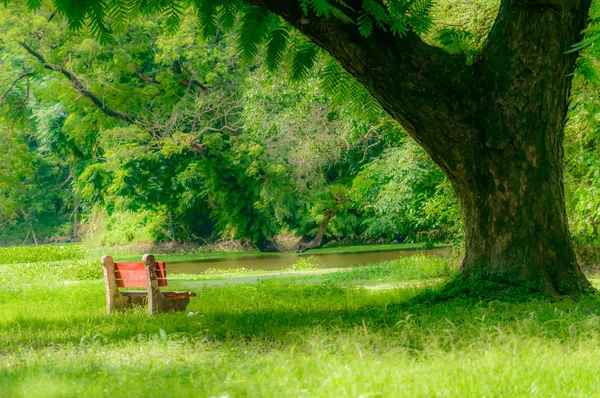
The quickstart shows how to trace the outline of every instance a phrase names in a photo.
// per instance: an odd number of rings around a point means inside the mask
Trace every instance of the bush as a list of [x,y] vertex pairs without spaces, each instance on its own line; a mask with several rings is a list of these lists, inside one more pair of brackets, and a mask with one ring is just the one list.
[[583,272],[588,275],[600,275],[600,247],[594,246],[587,246],[585,247],[580,247],[575,249],[578,261]]
[[294,264],[284,270],[288,271],[300,271],[315,270],[320,268],[316,261],[314,256],[307,257],[302,257],[298,258]]
[[113,211],[110,215],[102,211],[95,211],[88,222],[83,226],[85,230],[84,242],[90,246],[106,246],[125,245],[135,243],[157,243],[172,240],[168,226],[170,225],[166,210],[162,209],[154,210],[141,210],[137,211],[125,210]]

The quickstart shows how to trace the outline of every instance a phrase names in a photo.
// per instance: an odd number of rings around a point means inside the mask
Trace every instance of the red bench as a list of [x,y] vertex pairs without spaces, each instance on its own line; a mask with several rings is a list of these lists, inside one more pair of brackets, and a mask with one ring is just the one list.
[[[145,254],[142,258],[142,262],[114,262],[112,257],[105,255],[101,260],[103,264],[106,290],[107,312],[129,308],[143,305],[147,302],[149,314],[172,311],[184,311],[189,303],[191,297],[195,297],[197,293],[185,292],[160,291],[160,287],[167,286],[166,271],[166,264],[162,262],[156,262],[153,255]],[[119,288],[145,288],[145,290],[125,290],[119,291]]]

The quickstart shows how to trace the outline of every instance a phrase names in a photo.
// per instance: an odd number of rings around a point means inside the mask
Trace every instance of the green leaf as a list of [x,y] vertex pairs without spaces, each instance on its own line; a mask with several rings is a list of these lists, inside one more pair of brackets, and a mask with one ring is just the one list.
[[357,20],[358,27],[360,34],[364,37],[369,37],[371,34],[373,30],[373,22],[371,18],[367,13],[365,10],[361,10],[359,13]]
[[222,5],[219,11],[219,16],[218,18],[221,25],[224,29],[229,29],[233,28],[240,8],[239,6],[239,2],[235,0],[227,0]]
[[128,22],[130,15],[133,14],[132,4],[125,0],[110,0],[108,3],[108,14],[112,20],[113,25],[118,27],[123,25]]
[[43,1],[44,0],[27,0],[26,3],[28,8],[29,8],[32,10],[37,10],[42,7]]
[[167,30],[174,32],[179,28],[183,15],[185,8],[184,3],[180,0],[170,0],[168,6],[165,10],[165,14],[167,15],[166,26]]
[[392,20],[387,10],[379,3],[374,0],[363,0],[363,10],[371,15],[374,19],[377,24],[381,29],[386,30]]
[[275,30],[271,32],[267,45],[267,49],[265,61],[266,66],[269,71],[273,71],[277,69],[288,45],[289,34],[287,30],[283,28]]
[[259,46],[265,38],[270,16],[265,9],[257,7],[249,7],[245,13],[241,17],[241,24],[238,33],[237,48],[240,55],[244,61],[249,63],[255,59],[259,51]]
[[106,5],[105,1],[99,0],[92,3],[88,12],[89,16],[89,27],[92,34],[97,37],[101,44],[105,44],[115,42],[109,29],[105,23],[105,13]]
[[194,4],[200,27],[201,36],[206,39],[209,39],[215,35],[217,30],[217,12],[216,5],[214,1],[210,1],[194,0]]
[[311,42],[303,42],[298,44],[294,50],[292,65],[291,77],[294,82],[305,77],[314,65],[317,59],[319,48]]

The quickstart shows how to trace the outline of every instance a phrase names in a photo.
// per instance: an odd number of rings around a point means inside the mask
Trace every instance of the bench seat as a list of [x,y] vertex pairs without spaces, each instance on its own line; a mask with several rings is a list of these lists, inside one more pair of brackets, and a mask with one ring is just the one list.
[[[161,291],[162,294],[166,297],[195,297],[198,295],[194,292],[179,292]],[[132,291],[120,291],[121,294],[125,296],[147,296],[148,292],[146,291],[136,291],[130,290]]]

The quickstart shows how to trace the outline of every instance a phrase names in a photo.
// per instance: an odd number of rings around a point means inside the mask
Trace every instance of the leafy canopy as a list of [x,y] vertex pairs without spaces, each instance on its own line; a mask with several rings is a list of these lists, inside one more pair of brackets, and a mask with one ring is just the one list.
[[[118,31],[132,19],[148,15],[164,15],[164,28],[172,32],[179,28],[185,14],[192,9],[199,22],[199,32],[206,40],[212,37],[221,29],[229,30],[235,28],[238,34],[237,47],[242,58],[249,62],[255,59],[263,47],[266,52],[264,63],[271,70],[277,69],[289,47],[293,53],[292,77],[296,79],[305,77],[317,60],[317,55],[321,50],[302,36],[293,34],[290,24],[263,8],[251,5],[241,0],[52,0],[57,12],[67,17],[69,28],[80,29],[87,25],[91,32],[103,43],[114,41],[114,32]],[[312,16],[336,19],[355,26],[363,37],[371,36],[374,26],[402,37],[410,29],[419,34],[427,33],[432,24],[431,11],[434,0],[364,0],[360,2],[345,0],[298,0],[298,6],[307,21]],[[27,0],[27,6],[33,10],[41,9],[43,0]],[[300,26],[304,23],[302,18],[296,26]]]

